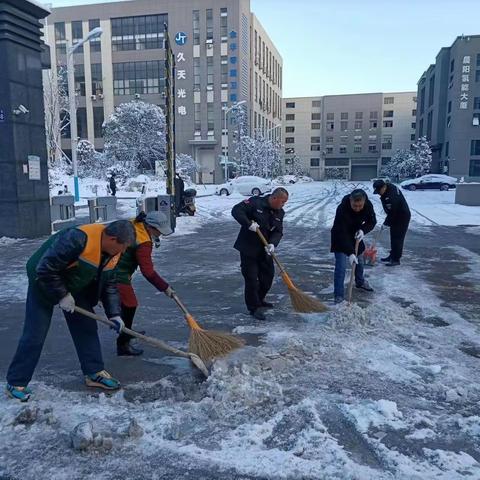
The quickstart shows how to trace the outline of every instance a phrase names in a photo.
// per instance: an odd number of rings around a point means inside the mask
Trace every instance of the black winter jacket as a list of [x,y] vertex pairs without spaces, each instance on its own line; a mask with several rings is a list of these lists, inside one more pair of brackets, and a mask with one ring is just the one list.
[[[363,210],[357,213],[352,210],[350,203],[350,195],[346,195],[342,200],[336,211],[336,214],[333,226],[331,230],[331,252],[338,252],[350,255],[355,253],[355,235],[358,230],[362,230],[366,234],[373,230],[376,224],[376,218],[373,206],[370,200],[367,197]],[[358,254],[362,254],[365,249],[363,240],[359,245]]]
[[261,241],[256,232],[249,231],[249,227],[253,221],[257,222],[261,231],[269,243],[277,247],[283,235],[283,220],[285,213],[283,209],[278,210],[272,209],[269,203],[269,195],[262,197],[252,197],[234,206],[232,210],[232,215],[242,227],[233,248],[248,256],[257,257],[265,253],[264,246]]
[[393,225],[406,224],[410,221],[411,213],[405,198],[399,188],[395,185],[388,183],[385,193],[380,197],[381,199],[382,205],[387,216],[384,222],[385,225],[390,227]]

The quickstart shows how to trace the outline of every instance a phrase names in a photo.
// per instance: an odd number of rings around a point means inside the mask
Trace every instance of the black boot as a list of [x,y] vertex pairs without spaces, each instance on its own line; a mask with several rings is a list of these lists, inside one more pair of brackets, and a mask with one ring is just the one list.
[[117,355],[120,356],[139,356],[143,354],[143,350],[141,349],[136,348],[131,345],[130,346],[130,342],[125,342],[127,343],[122,343],[118,344],[117,342]]
[[261,307],[269,309],[274,308],[274,304],[270,302],[268,302],[264,300],[262,300],[261,305]]
[[391,257],[390,255],[386,257],[379,259],[382,261],[380,262],[387,263],[391,261]]
[[250,311],[250,315],[251,315],[258,320],[262,320],[262,321],[266,320],[266,317],[262,311],[258,308],[254,310],[252,310]]

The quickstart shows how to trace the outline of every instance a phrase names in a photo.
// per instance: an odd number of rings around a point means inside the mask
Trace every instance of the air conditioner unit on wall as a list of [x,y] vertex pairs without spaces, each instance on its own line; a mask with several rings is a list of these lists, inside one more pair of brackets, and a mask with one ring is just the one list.
[[104,95],[105,94],[101,93],[98,95],[99,99],[104,99]]
[[96,101],[97,98],[95,94],[92,94],[90,97],[92,101]]

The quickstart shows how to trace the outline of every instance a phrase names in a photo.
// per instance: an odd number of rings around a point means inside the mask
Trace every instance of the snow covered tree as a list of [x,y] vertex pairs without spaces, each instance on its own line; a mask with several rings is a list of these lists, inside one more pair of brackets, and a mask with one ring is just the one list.
[[412,144],[412,150],[397,150],[391,160],[382,170],[383,173],[397,180],[404,178],[412,178],[421,176],[430,172],[432,159],[432,152],[426,137],[421,137],[416,143]]
[[289,158],[289,163],[285,165],[286,173],[292,175],[298,176],[302,176],[305,175],[306,171],[305,167],[302,161],[298,156],[297,154],[293,154],[293,156]]
[[160,107],[152,104],[137,100],[118,105],[110,117],[104,124],[104,130],[105,154],[112,163],[117,163],[123,166],[131,173],[139,169],[154,170],[156,161],[165,162],[166,156],[166,140],[165,136],[166,128],[165,117]]
[[176,154],[176,167],[177,171],[188,176],[193,179],[195,178],[195,175],[199,169],[199,166],[192,157],[191,155],[185,154]]
[[87,140],[79,140],[77,147],[77,155],[79,178],[94,177],[100,178],[104,177],[106,169],[111,166],[111,164],[104,154],[96,151],[93,144]]
[[412,146],[413,151],[413,155],[415,159],[414,176],[417,177],[424,175],[430,172],[431,168],[432,158],[432,152],[427,138],[424,136],[418,139]]

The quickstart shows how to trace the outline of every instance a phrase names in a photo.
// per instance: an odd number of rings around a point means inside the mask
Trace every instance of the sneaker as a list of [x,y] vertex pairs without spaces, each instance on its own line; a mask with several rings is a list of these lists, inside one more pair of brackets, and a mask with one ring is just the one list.
[[133,347],[128,341],[127,343],[121,344],[117,344],[117,355],[120,356],[139,356],[143,354],[143,350]]
[[386,257],[379,259],[382,261],[380,262],[387,263],[391,261],[391,257],[390,255]]
[[391,266],[396,266],[400,265],[400,261],[390,260],[387,264],[386,262],[386,266],[393,267]]
[[13,386],[7,383],[6,388],[6,392],[11,398],[16,399],[22,402],[27,402],[30,398],[32,394],[32,391],[27,387],[25,387]]
[[274,308],[274,304],[270,302],[264,301],[261,302],[261,307],[269,309]]
[[266,318],[265,314],[259,309],[258,308],[255,310],[250,311],[250,315],[251,315],[258,320],[264,321]]
[[340,304],[344,302],[346,300],[342,297],[335,297],[334,302],[336,304]]
[[364,290],[368,292],[372,292],[374,291],[372,287],[369,284],[367,280],[364,280],[363,284],[355,286],[357,287],[355,288]]
[[93,387],[102,388],[106,390],[118,390],[121,386],[120,382],[112,377],[107,371],[103,370],[97,373],[88,375],[85,376],[86,385],[89,387]]

